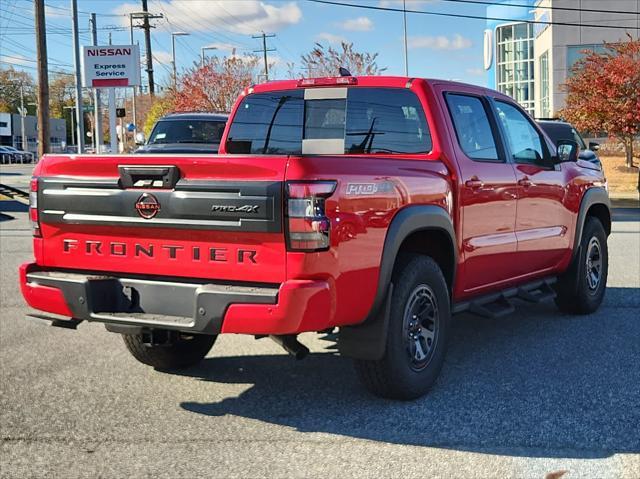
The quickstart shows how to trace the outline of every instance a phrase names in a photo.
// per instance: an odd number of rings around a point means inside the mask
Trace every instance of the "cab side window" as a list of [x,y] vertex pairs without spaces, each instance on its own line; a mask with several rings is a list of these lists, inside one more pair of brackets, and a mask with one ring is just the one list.
[[446,99],[460,147],[470,159],[478,161],[500,161],[495,139],[485,106],[479,97],[451,93],[446,95]]
[[543,166],[550,166],[549,158],[541,136],[533,126],[531,122],[525,114],[512,105],[501,101],[496,101],[496,107],[497,115],[505,133],[506,140],[510,147],[512,157],[515,163],[522,164],[529,164]]

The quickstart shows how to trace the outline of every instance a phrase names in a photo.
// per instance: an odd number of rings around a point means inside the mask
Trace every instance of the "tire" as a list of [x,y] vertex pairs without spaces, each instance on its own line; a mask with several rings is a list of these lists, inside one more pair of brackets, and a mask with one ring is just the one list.
[[580,242],[579,250],[570,267],[559,279],[556,288],[557,296],[555,300],[559,309],[564,312],[574,314],[589,314],[595,312],[601,304],[605,295],[608,272],[608,253],[606,232],[601,222],[595,217],[587,217]]
[[[416,399],[426,394],[435,382],[443,365],[450,326],[450,301],[448,288],[441,270],[435,261],[429,257],[418,255],[408,255],[400,258],[394,271],[393,278],[394,289],[392,294],[385,356],[379,360],[354,360],[356,373],[363,385],[374,394],[384,398],[406,400]],[[417,322],[415,312],[419,317]]]
[[145,334],[122,334],[125,345],[134,358],[140,362],[160,370],[166,370],[186,368],[197,364],[205,357],[212,347],[217,337],[213,335],[189,335],[165,331],[169,340],[166,344],[151,344],[145,343]]

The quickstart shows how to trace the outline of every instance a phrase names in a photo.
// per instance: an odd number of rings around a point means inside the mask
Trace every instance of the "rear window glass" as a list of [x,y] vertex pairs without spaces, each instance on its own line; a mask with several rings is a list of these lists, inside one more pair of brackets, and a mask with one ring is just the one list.
[[152,132],[149,140],[149,144],[190,143],[219,144],[223,134],[226,122],[221,121],[176,119],[174,120],[160,120],[155,126]]
[[344,139],[344,152],[348,154],[388,153],[426,153],[431,151],[432,143],[425,115],[417,97],[409,90],[393,88],[350,88],[346,98],[304,100],[304,90],[263,93],[249,95],[242,101],[230,126],[226,149],[230,153],[255,154],[302,154],[302,140]]

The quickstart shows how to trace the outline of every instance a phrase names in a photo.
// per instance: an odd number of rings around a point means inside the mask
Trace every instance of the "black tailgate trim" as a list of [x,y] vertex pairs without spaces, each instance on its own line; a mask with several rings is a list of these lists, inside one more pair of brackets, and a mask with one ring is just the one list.
[[[93,224],[97,225],[187,229],[207,229],[211,230],[278,233],[282,231],[282,182],[276,181],[237,182],[231,181],[179,180],[174,189],[123,189],[117,179],[91,178],[40,177],[38,201],[41,222],[53,224]],[[151,219],[145,219],[138,214],[135,204],[144,192],[154,195],[160,205],[160,211]]]

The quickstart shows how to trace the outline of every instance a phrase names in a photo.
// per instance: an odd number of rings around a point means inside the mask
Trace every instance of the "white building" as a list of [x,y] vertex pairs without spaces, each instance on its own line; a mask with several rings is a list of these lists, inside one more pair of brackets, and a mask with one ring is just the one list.
[[[528,0],[503,0],[500,4],[487,8],[487,29],[485,33],[485,67],[488,71],[488,86],[511,96],[536,118],[554,117],[564,105],[566,96],[564,86],[573,66],[583,55],[585,50],[602,52],[605,44],[640,38],[640,0]],[[491,17],[514,19],[509,22],[490,20]],[[553,25],[527,23],[531,21],[550,22]],[[526,3],[532,6],[529,10],[520,7]],[[624,28],[610,28],[606,27],[628,27]]]

